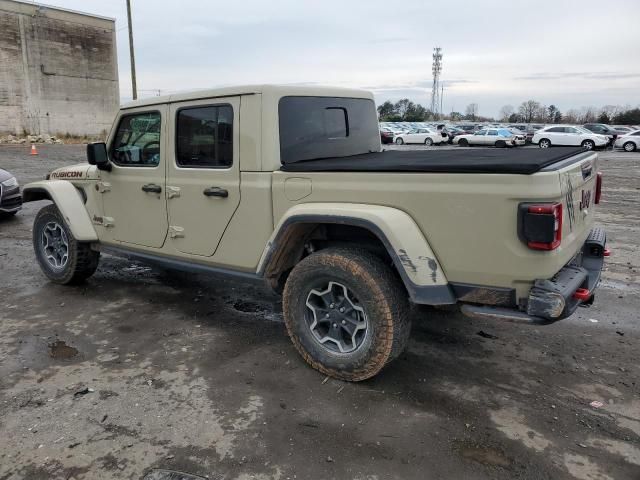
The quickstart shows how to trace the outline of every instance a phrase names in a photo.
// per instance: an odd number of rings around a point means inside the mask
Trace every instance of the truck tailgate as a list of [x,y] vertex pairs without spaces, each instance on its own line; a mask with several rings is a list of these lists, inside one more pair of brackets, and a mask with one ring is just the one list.
[[593,226],[594,220],[594,205],[596,200],[597,168],[597,153],[582,154],[567,165],[557,170],[559,176],[562,195],[563,213],[562,238],[561,249],[572,255],[579,251]]

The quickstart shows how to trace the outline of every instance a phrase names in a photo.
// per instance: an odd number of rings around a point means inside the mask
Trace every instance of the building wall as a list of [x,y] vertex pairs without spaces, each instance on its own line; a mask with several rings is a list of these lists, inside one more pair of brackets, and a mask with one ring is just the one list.
[[0,0],[0,133],[99,135],[109,129],[119,105],[119,93],[114,20],[77,13],[40,5],[9,0]]

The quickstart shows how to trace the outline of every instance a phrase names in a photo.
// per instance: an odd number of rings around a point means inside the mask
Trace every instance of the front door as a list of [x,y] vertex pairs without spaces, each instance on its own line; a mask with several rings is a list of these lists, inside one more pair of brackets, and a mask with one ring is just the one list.
[[164,133],[166,126],[167,105],[157,105],[123,112],[118,121],[118,125],[108,147],[112,171],[101,171],[101,181],[95,186],[102,192],[104,217],[93,220],[105,226],[105,240],[158,248],[163,247],[168,227],[165,193],[165,167],[166,147],[164,143]]
[[225,230],[240,202],[239,133],[239,96],[213,100],[195,101],[172,104],[170,108],[170,135],[175,141],[175,148],[168,154],[167,177],[167,199],[169,223],[169,240],[174,248],[182,253],[204,256],[213,256]]

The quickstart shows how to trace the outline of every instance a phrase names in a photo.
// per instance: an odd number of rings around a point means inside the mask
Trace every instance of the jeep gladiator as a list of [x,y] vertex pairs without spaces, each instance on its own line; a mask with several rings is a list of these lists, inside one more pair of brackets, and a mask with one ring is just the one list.
[[33,231],[34,252],[43,272],[53,283],[70,284],[84,280],[95,273],[101,252],[187,271],[215,272],[262,280],[283,297],[284,324],[297,350],[312,367],[339,379],[357,381],[372,377],[404,350],[410,333],[409,306],[461,304],[465,315],[534,324],[550,323],[570,316],[578,306],[591,304],[607,251],[605,232],[594,226],[594,209],[600,200],[602,180],[596,153],[577,149],[468,150],[382,151],[373,94],[362,90],[283,86],[247,86],[173,95],[135,101],[120,109],[106,142],[87,145],[88,163],[55,170],[46,179],[24,186],[24,201],[51,200],[36,216]]

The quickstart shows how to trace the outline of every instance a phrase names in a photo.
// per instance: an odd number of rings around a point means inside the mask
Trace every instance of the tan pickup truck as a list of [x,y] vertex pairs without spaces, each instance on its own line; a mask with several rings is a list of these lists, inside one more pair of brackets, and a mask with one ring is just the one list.
[[593,227],[594,211],[600,200],[601,182],[596,153],[573,149],[481,149],[382,151],[373,96],[366,91],[317,87],[249,86],[150,98],[125,105],[119,112],[106,142],[87,145],[88,163],[55,170],[47,179],[24,186],[24,202],[47,199],[54,203],[39,211],[33,229],[34,250],[44,274],[54,282],[66,284],[81,281],[95,273],[101,252],[185,270],[224,273],[264,281],[282,295],[285,324],[295,347],[312,367],[337,378],[355,381],[372,377],[405,349],[410,331],[409,303],[433,305],[462,304],[463,313],[474,316],[532,323],[548,323],[570,316],[578,306],[591,304],[607,250],[604,230]]

